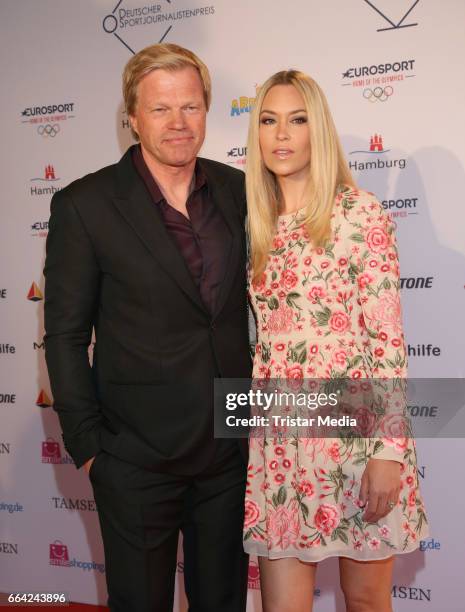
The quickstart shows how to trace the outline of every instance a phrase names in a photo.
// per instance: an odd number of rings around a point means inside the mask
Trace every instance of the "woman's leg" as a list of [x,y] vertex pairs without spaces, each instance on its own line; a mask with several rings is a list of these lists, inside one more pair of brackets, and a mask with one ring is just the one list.
[[377,561],[357,561],[341,556],[339,560],[340,576],[340,582],[345,598],[347,612],[392,612],[391,597],[391,588],[394,557]]
[[263,612],[313,612],[313,597],[315,582],[316,564],[302,562],[295,558],[288,558],[272,560],[263,557],[259,557],[261,588]]

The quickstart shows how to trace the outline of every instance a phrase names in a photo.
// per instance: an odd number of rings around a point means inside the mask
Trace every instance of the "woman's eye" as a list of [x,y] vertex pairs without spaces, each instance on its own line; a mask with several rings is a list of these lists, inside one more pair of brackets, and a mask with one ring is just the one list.
[[274,119],[267,117],[263,117],[260,122],[265,125],[271,125],[274,121]]
[[302,124],[307,123],[307,119],[305,116],[301,116],[293,119],[293,122],[298,124]]

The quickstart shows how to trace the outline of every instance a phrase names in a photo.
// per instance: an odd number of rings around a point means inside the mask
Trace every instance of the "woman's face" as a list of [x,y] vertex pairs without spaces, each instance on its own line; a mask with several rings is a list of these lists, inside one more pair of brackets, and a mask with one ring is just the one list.
[[259,140],[262,157],[266,167],[278,177],[289,177],[307,179],[310,162],[310,140],[308,120],[303,99],[301,95],[293,85],[276,85],[270,89],[264,98],[260,115]]

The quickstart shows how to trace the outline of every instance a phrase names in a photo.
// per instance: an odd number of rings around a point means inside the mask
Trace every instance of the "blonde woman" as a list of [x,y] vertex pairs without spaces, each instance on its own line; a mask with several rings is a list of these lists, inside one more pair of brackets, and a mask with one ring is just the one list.
[[[399,267],[393,228],[375,195],[358,190],[347,166],[324,94],[314,80],[301,72],[290,70],[276,73],[262,85],[254,105],[249,132],[246,187],[249,210],[250,264],[250,297],[257,323],[257,340],[253,378],[286,379],[294,384],[305,378],[406,378],[406,359],[399,296]],[[244,534],[245,551],[259,556],[264,612],[307,612],[312,606],[316,564],[328,557],[339,556],[340,582],[349,611],[391,612],[390,590],[394,555],[415,550],[426,533],[426,520],[419,491],[413,439],[388,437],[364,438],[357,447],[344,438],[251,438]]]

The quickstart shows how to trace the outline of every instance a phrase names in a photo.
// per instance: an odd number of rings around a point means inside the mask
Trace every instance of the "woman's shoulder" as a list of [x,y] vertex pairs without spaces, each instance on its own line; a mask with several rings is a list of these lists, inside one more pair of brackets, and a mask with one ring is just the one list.
[[388,215],[376,195],[371,192],[348,185],[343,185],[338,188],[335,200],[335,208],[334,206],[335,217],[339,220],[345,220],[350,224],[364,225],[375,223],[386,223],[388,219]]

